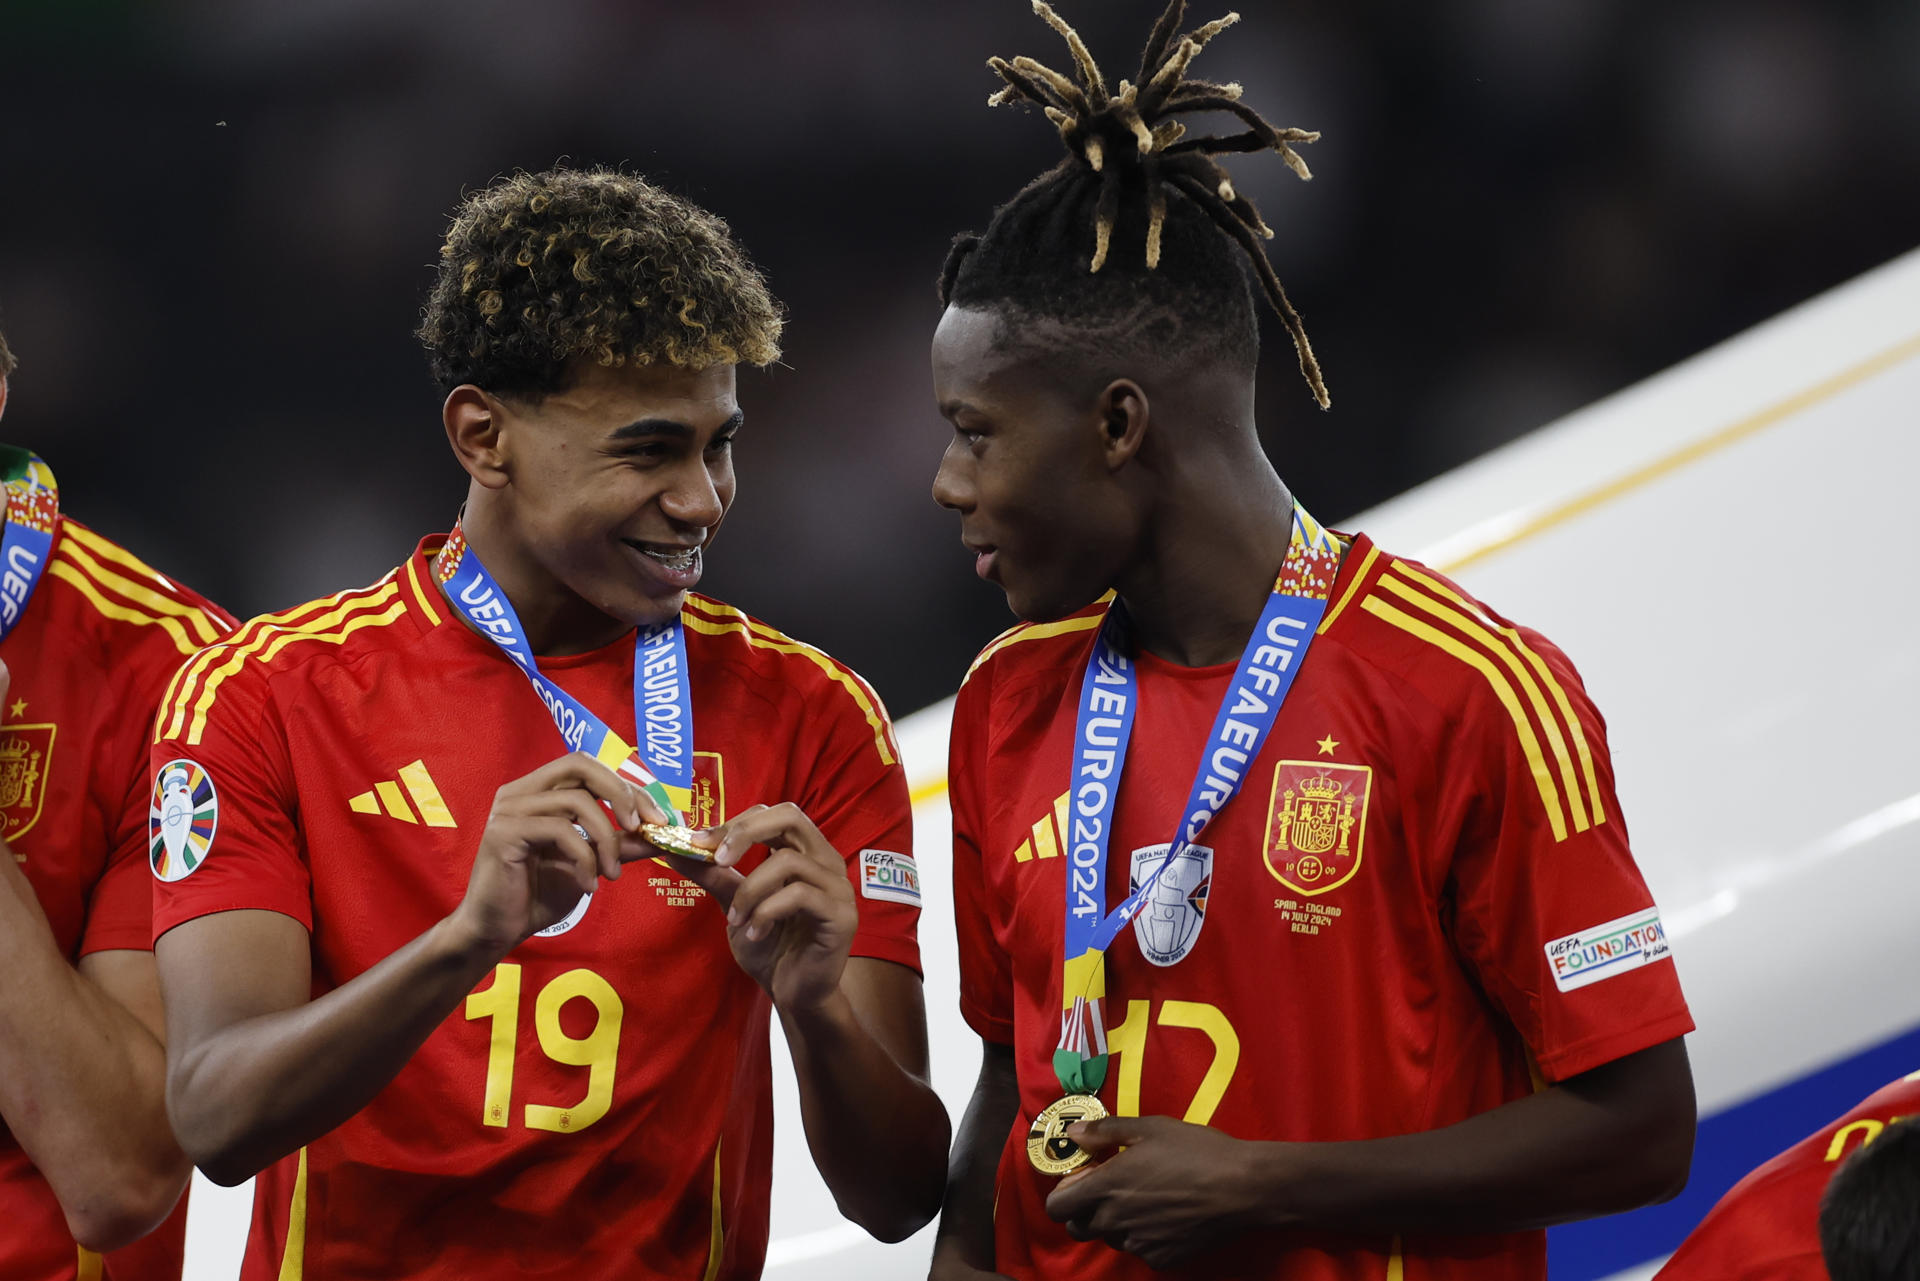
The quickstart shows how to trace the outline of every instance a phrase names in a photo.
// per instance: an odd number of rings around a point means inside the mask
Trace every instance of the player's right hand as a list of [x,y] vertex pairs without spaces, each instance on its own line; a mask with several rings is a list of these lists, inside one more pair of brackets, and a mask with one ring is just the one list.
[[669,821],[650,797],[587,753],[574,751],[499,789],[479,844],[465,896],[452,917],[462,940],[476,949],[500,957],[534,933],[564,918],[601,878],[618,879],[624,862],[653,857],[659,852],[635,834],[641,823]]

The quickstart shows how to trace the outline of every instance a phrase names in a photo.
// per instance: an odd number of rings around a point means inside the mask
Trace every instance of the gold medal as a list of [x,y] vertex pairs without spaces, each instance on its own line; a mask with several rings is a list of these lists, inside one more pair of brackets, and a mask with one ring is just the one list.
[[649,823],[642,823],[638,834],[649,843],[666,852],[703,862],[712,862],[715,850],[692,843],[691,838],[698,830],[690,828]]
[[1064,1175],[1089,1163],[1090,1155],[1064,1133],[1074,1123],[1104,1118],[1109,1114],[1096,1096],[1072,1093],[1057,1100],[1044,1109],[1034,1121],[1027,1138],[1027,1152],[1032,1166],[1042,1174]]

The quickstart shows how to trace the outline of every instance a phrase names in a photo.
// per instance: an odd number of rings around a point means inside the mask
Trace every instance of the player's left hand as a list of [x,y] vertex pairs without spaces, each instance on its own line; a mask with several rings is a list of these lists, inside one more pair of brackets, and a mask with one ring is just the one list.
[[1098,1239],[1135,1255],[1157,1269],[1171,1267],[1226,1241],[1245,1227],[1248,1144],[1213,1129],[1160,1116],[1110,1117],[1074,1125],[1066,1132],[1099,1162],[1066,1176],[1047,1198],[1046,1211],[1078,1240]]
[[[674,857],[672,865],[707,890],[727,912],[729,942],[737,962],[767,991],[781,1011],[800,1012],[819,1009],[838,991],[859,915],[843,857],[794,803],[773,806],[757,805],[703,834],[700,842],[716,850],[712,865]],[[735,866],[749,849],[761,843],[769,848],[768,858],[744,877]]]

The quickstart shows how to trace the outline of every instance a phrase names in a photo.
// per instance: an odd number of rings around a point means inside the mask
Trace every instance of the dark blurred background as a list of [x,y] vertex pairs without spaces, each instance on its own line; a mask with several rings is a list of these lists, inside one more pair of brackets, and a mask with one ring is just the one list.
[[[411,335],[450,205],[500,172],[570,162],[625,164],[730,219],[791,311],[784,365],[742,380],[741,495],[706,589],[853,663],[901,714],[951,691],[973,650],[1009,622],[999,592],[981,583],[927,488],[948,434],[931,406],[925,348],[938,314],[932,283],[948,242],[1058,156],[1054,131],[1040,117],[986,109],[988,54],[1029,53],[1059,67],[1065,50],[1021,0],[643,3],[608,0],[0,1],[0,321],[22,362],[3,433],[44,453],[61,477],[64,507],[245,616],[371,580],[402,559],[420,533],[448,527],[465,486],[439,431],[438,401]],[[1248,101],[1276,122],[1323,130],[1303,186],[1271,155],[1230,162],[1279,235],[1270,250],[1325,363],[1336,407],[1314,411],[1277,325],[1267,327],[1262,430],[1284,476],[1321,517],[1340,518],[1667,365],[1920,242],[1920,7],[1911,0],[1449,0],[1442,4],[1241,1],[1245,20],[1204,53],[1199,72],[1246,83]],[[1158,0],[1062,0],[1113,78],[1130,73]]]

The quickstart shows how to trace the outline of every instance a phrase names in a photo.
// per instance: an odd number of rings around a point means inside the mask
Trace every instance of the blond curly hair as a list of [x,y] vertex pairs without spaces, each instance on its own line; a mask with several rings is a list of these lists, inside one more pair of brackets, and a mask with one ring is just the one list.
[[694,369],[735,362],[763,366],[778,358],[783,317],[762,276],[720,218],[633,175],[609,169],[557,168],[537,174],[517,172],[466,198],[454,212],[418,334],[427,350],[432,373],[444,391],[469,382],[497,394],[539,397],[564,387],[570,362],[583,357],[606,367],[665,363]]

